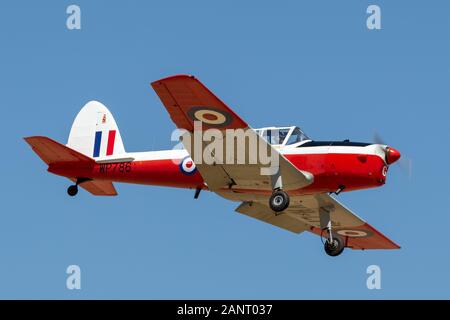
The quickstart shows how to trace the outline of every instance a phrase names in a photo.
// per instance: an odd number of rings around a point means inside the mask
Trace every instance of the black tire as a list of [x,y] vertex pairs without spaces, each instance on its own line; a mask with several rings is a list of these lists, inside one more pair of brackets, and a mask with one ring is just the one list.
[[283,211],[288,208],[290,200],[288,194],[281,190],[279,190],[274,192],[271,196],[269,200],[269,204],[271,209],[276,212],[280,212]]
[[333,237],[333,241],[331,244],[328,239],[325,241],[324,248],[326,253],[330,256],[334,257],[340,255],[343,251],[345,247],[345,246],[342,239],[340,237],[334,236]]
[[67,192],[69,196],[73,197],[78,194],[78,189],[77,185],[72,185],[68,187]]

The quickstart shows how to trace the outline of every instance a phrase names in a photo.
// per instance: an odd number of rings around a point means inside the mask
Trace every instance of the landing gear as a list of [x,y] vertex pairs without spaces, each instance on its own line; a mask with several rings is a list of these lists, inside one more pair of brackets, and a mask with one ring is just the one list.
[[202,189],[199,187],[198,187],[195,192],[194,197],[194,199],[198,199],[199,196]]
[[85,182],[90,181],[92,181],[92,179],[88,178],[77,178],[76,184],[74,185],[69,186],[67,190],[68,195],[72,197],[76,196],[78,192],[78,185]]
[[[345,247],[345,244],[343,240],[340,236],[333,232],[332,228],[331,213],[332,209],[323,207],[322,206],[319,210],[320,225],[322,230],[321,239],[325,238],[324,247],[325,252],[330,256],[334,257],[340,255],[343,251]],[[324,233],[328,234],[324,237]]]
[[328,255],[333,257],[336,256],[340,255],[343,251],[345,247],[341,238],[336,236],[331,238],[333,239],[332,240],[328,239],[325,241],[324,246],[325,251]]
[[283,211],[288,208],[290,201],[289,197],[287,193],[281,190],[276,190],[272,195],[269,200],[269,204],[271,209],[276,212],[280,212]]
[[78,190],[78,186],[76,185],[72,185],[68,187],[67,192],[69,196],[74,197],[76,194],[77,196]]
[[288,194],[282,190],[283,188],[282,176],[281,175],[280,168],[278,168],[275,174],[271,175],[270,180],[271,178],[271,184],[273,192],[269,200],[269,205],[272,210],[276,213],[281,212],[288,208],[290,201]]

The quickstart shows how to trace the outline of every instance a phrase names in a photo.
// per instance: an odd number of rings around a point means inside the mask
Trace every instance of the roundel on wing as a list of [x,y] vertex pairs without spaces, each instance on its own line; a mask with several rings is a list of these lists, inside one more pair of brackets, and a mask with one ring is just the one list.
[[348,229],[340,229],[342,230],[338,230],[337,233],[342,236],[357,238],[361,238],[368,237],[372,235],[369,231],[364,230]]
[[191,158],[191,157],[188,156],[181,160],[179,167],[182,173],[187,175],[191,175],[195,173],[197,170],[195,164]]
[[200,121],[205,124],[212,127],[221,127],[229,125],[232,121],[232,116],[227,112],[223,110],[217,109],[216,108],[199,106],[200,107],[191,107],[187,112],[188,116],[195,121]]

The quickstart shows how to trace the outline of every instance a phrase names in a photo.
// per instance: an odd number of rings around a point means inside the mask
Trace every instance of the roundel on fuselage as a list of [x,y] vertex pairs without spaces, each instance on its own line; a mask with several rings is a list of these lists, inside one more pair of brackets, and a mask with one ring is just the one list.
[[187,175],[191,175],[195,173],[197,170],[195,164],[191,158],[191,157],[188,156],[181,160],[179,167],[182,173]]

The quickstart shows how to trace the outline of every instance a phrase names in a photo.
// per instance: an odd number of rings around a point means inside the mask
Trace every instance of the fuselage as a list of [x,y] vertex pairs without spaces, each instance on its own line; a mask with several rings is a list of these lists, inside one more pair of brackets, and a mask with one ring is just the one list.
[[[300,170],[311,173],[314,177],[313,183],[302,189],[289,191],[292,195],[331,192],[343,187],[347,191],[377,187],[385,184],[388,167],[382,145],[376,144],[355,143],[346,141],[342,142],[315,142],[311,141],[298,146],[285,146],[279,149],[280,153],[284,156],[296,167]],[[207,189],[207,186],[189,156],[187,150],[171,150],[129,153],[125,155],[133,161],[96,163],[92,166],[51,165],[48,170],[53,173],[68,177],[79,177],[116,182],[173,187],[199,189]],[[241,189],[236,185],[233,190],[242,192],[263,193],[271,193],[267,190],[261,190]]]

